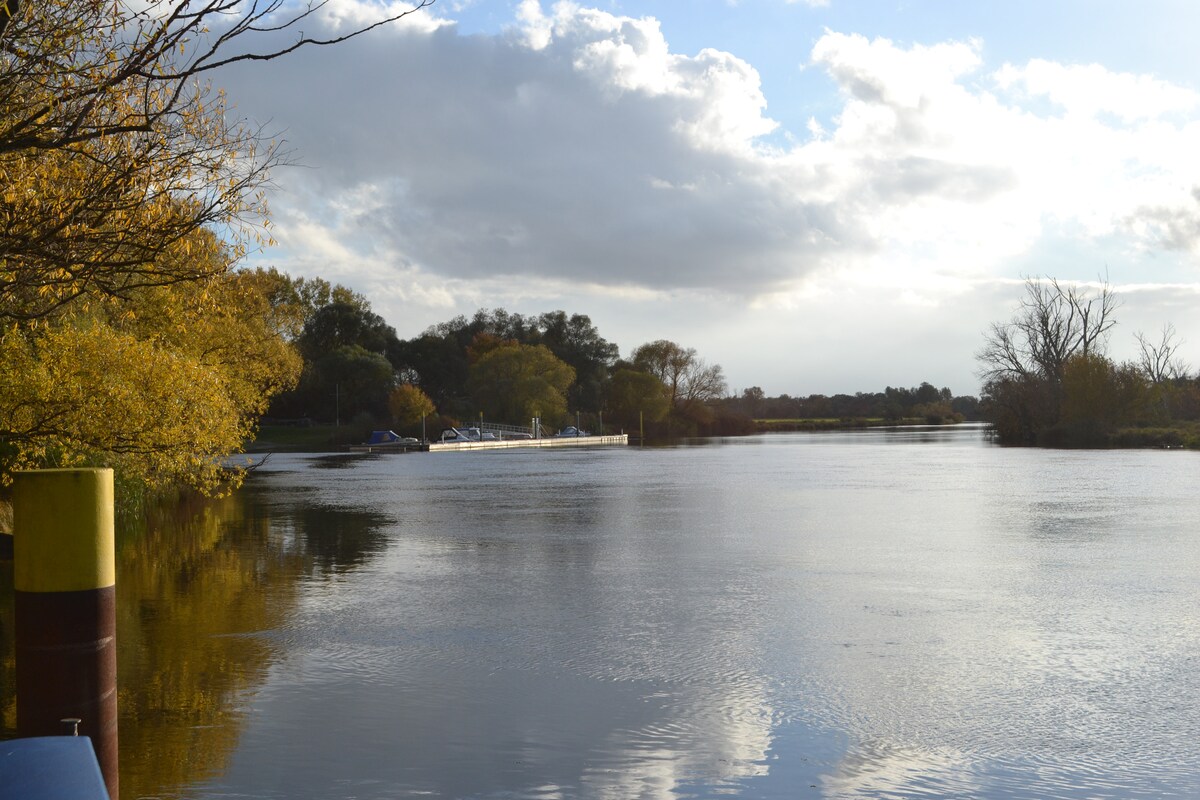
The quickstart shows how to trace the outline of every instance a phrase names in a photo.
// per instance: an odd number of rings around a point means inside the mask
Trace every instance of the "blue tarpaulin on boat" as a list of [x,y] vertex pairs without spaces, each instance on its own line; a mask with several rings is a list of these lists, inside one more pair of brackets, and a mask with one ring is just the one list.
[[49,736],[0,741],[0,800],[108,800],[108,793],[90,739],[85,736]]
[[389,429],[385,431],[373,431],[367,443],[371,445],[400,441],[401,437]]

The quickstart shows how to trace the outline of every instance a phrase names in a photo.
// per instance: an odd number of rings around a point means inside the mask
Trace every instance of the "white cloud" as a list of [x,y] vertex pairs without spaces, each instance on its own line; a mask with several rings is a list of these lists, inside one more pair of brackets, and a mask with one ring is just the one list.
[[[1133,281],[1148,264],[1169,265],[1186,284],[1200,248],[1200,117],[1195,93],[1154,78],[1037,60],[991,68],[976,40],[911,45],[827,30],[813,46],[809,69],[821,70],[840,94],[836,113],[778,138],[758,73],[748,61],[711,48],[687,56],[673,51],[659,23],[572,4],[521,0],[513,24],[500,35],[461,36],[454,25],[435,20],[382,31],[339,48],[233,73],[239,105],[280,125],[308,168],[275,176],[284,189],[273,201],[281,267],[331,277],[358,275],[358,285],[416,304],[436,322],[448,309],[581,298],[627,306],[656,320],[680,297],[731,296],[772,309],[773,324],[786,324],[785,306],[813,309],[811,298],[870,290],[877,313],[899,298],[928,317],[977,294],[975,287],[1064,264],[1088,277],[1110,265]],[[339,4],[339,19],[357,19],[365,5]]]
[[[255,99],[289,122],[301,153],[321,169],[289,179],[288,184],[317,198],[372,191],[370,210],[356,214],[402,263],[455,279],[498,275],[542,279],[578,275],[603,283],[716,288],[748,295],[775,291],[830,269],[857,270],[876,279],[890,270],[905,284],[946,268],[987,275],[1036,241],[1049,221],[1095,237],[1121,230],[1140,246],[1191,249],[1198,239],[1192,190],[1200,181],[1192,127],[1147,118],[1149,114],[1188,109],[1190,94],[1163,84],[1094,70],[1057,70],[1044,61],[985,74],[978,41],[904,47],[886,40],[828,32],[815,44],[812,58],[838,85],[846,99],[833,125],[785,151],[761,143],[777,126],[768,116],[757,72],[742,59],[710,49],[689,57],[673,53],[654,18],[633,19],[561,2],[547,12],[528,0],[518,7],[521,25],[505,37],[460,37],[452,27],[390,31],[339,55],[336,72],[310,72]],[[1093,115],[1040,115],[1020,103],[1030,93],[1051,96],[1064,107],[1096,109],[1099,96],[1120,119],[1143,122],[1119,127]],[[1110,91],[1114,85],[1155,91],[1125,93]],[[343,88],[347,83],[365,88],[363,99]],[[286,225],[276,235],[290,249]]]
[[[398,27],[429,33],[448,23],[444,20],[430,14],[412,13],[416,8],[415,3],[396,0],[389,2],[378,2],[378,0],[332,0],[319,7],[320,18],[334,33],[342,34],[369,26],[383,18],[397,17],[407,14],[397,23]],[[294,10],[288,11],[285,5],[282,9],[289,17],[294,15]]]
[[1200,95],[1189,89],[1175,86],[1150,76],[1111,72],[1100,65],[1067,65],[1034,58],[1024,67],[1006,65],[996,73],[997,83],[1004,89],[1023,88],[1031,97],[1044,97],[1062,108],[1067,115],[1096,116],[1103,113],[1112,114],[1125,123],[1165,116],[1170,114],[1194,112],[1200,102]]
[[958,83],[959,79],[975,71],[981,64],[978,42],[960,43],[953,42],[929,46],[918,45],[904,49],[885,39],[869,40],[860,34],[848,35],[827,31],[814,47],[812,53],[813,62],[826,68],[841,87],[857,100],[896,109],[902,108],[923,114],[929,112],[928,104],[960,96],[963,90]]
[[544,50],[549,44],[553,35],[553,23],[544,13],[538,0],[519,0],[516,16],[520,23],[525,40],[527,46],[534,50]]
[[[834,130],[789,154],[789,159],[830,176],[838,208],[857,207],[860,217],[848,227],[867,233],[878,246],[859,262],[875,280],[888,280],[882,272],[893,270],[899,283],[933,279],[946,268],[961,274],[1004,274],[1008,265],[1054,229],[1085,237],[1125,236],[1130,248],[1194,250],[1200,240],[1194,189],[1200,170],[1193,148],[1195,122],[1171,124],[1158,117],[1195,107],[1193,93],[1157,81],[1096,70],[1053,69],[1042,61],[1021,72],[1008,65],[992,76],[982,72],[978,43],[900,47],[886,40],[827,33],[814,48],[813,57],[838,83],[846,99]],[[1095,114],[1047,115],[1025,105],[1013,88],[1024,80],[1068,108],[1109,111],[1116,120],[1099,119]]]

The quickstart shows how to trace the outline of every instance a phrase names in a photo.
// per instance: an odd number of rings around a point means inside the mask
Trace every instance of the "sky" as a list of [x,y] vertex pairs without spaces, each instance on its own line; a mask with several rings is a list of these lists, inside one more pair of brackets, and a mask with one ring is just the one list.
[[[586,315],[624,357],[645,342],[667,338],[722,366],[732,393],[757,385],[769,396],[847,393],[930,383],[962,395],[979,393],[977,353],[989,324],[1012,318],[1029,276],[1092,284],[1107,279],[1121,300],[1109,353],[1118,360],[1136,357],[1135,332],[1155,339],[1166,323],[1178,329],[1183,360],[1200,367],[1200,52],[1191,37],[1200,26],[1200,6],[1189,0],[1132,3],[1109,0],[658,0],[582,3],[488,0],[438,0],[433,7],[348,42],[220,73],[235,112],[280,139],[293,164],[274,170],[269,198],[275,244],[249,258],[297,276],[320,276],[362,292],[402,339],[481,307],[533,315],[556,310]],[[304,32],[342,31],[381,12],[366,0],[332,0]]]

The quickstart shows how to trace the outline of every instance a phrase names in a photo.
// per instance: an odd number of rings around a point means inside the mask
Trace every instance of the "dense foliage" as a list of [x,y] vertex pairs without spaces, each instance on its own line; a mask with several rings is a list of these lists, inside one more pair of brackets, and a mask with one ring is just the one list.
[[469,373],[468,390],[477,408],[489,419],[512,423],[525,423],[536,416],[556,423],[564,419],[567,413],[567,393],[577,377],[574,369],[558,358],[545,345],[524,345],[512,342],[504,342],[479,356],[471,366]]
[[699,359],[695,350],[662,340],[634,350],[635,361],[618,361],[618,347],[603,338],[588,316],[558,310],[530,317],[500,309],[478,311],[470,318],[460,316],[432,327],[410,340],[400,340],[362,295],[317,279],[292,278],[275,271],[261,273],[277,306],[295,312],[292,337],[305,361],[299,386],[276,397],[270,408],[271,422],[299,424],[349,422],[355,436],[386,425],[416,436],[423,428],[475,421],[482,412],[489,422],[527,426],[535,415],[550,429],[578,421],[593,430],[605,424],[631,429],[649,423],[653,432],[679,434],[708,432],[719,415],[717,403],[726,388],[721,368]]
[[[452,419],[471,419],[481,410],[503,406],[503,418],[495,421],[513,424],[529,424],[528,415],[515,409],[536,407],[547,424],[561,425],[569,412],[599,413],[603,408],[610,370],[618,355],[618,347],[603,339],[588,316],[555,311],[531,317],[502,310],[480,310],[471,319],[461,316],[432,327],[419,336],[399,343],[393,360],[401,379],[419,386],[431,398],[441,413]],[[480,395],[481,377],[472,378],[473,367],[499,344],[542,348],[570,370],[572,377],[562,389],[562,398],[554,400],[516,379],[523,368],[510,354],[505,356],[515,373],[504,379],[509,386],[523,385],[540,398],[513,398],[511,402],[485,398]],[[492,384],[501,380],[489,364]],[[548,362],[557,376],[566,374]],[[551,383],[560,383],[557,377]]]
[[233,271],[173,285],[141,287],[101,303],[70,302],[37,323],[15,323],[0,331],[0,473],[7,481],[15,469],[99,464],[118,467],[124,476],[149,485],[188,484],[209,492],[233,477],[221,459],[238,451],[251,434],[271,395],[295,383],[301,360],[282,335],[287,326],[286,312],[269,303],[258,274]]

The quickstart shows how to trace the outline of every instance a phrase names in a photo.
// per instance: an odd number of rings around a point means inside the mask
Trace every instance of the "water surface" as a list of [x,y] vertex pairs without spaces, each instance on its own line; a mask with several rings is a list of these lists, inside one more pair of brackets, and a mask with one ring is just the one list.
[[1104,798],[1200,796],[1200,628],[1195,610],[1200,599],[1200,460],[1195,453],[1156,451],[1068,452],[1002,449],[987,445],[977,428],[768,435],[686,447],[272,458],[237,497],[125,538],[121,553],[122,796],[200,798],[785,798]]

